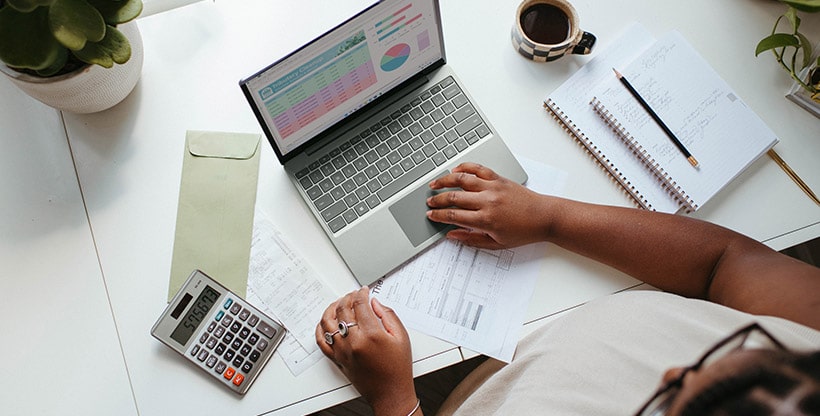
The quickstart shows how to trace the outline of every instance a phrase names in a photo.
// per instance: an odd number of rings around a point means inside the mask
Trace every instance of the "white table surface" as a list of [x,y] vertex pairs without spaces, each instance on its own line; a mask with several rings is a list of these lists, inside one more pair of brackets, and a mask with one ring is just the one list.
[[[23,319],[0,323],[6,341],[0,348],[5,357],[0,373],[17,376],[0,380],[0,403],[11,403],[12,414],[305,414],[357,395],[335,367],[325,360],[295,378],[276,355],[244,399],[226,391],[150,336],[149,329],[165,307],[185,133],[186,129],[262,133],[236,83],[357,11],[368,2],[340,2],[247,0],[202,2],[139,19],[146,53],[142,77],[134,92],[114,109],[91,115],[59,114],[20,93],[6,80],[0,80],[0,139],[6,145],[2,157],[2,275],[0,290],[15,295],[0,307],[7,317],[30,313]],[[631,206],[627,198],[541,108],[542,99],[592,56],[570,56],[546,65],[527,61],[513,51],[508,37],[518,0],[468,2],[443,0],[442,11],[448,60],[513,151],[568,172],[567,195],[578,200]],[[781,138],[776,149],[815,191],[820,190],[820,121],[782,97],[791,83],[770,55],[754,58],[754,45],[769,32],[782,7],[774,1],[748,0],[661,2],[576,0],[583,28],[596,34],[600,50],[632,21],[639,21],[657,36],[671,29],[679,30]],[[780,249],[820,236],[820,209],[771,161],[764,157],[693,216],[732,228]],[[269,146],[263,141],[257,204],[339,296],[356,283],[290,184]],[[553,246],[542,259],[543,270],[529,307],[527,333],[554,314],[583,302],[639,284],[634,279]],[[414,373],[422,374],[458,361],[474,353],[413,331]],[[804,18],[803,29],[814,39],[820,38],[820,15]]]

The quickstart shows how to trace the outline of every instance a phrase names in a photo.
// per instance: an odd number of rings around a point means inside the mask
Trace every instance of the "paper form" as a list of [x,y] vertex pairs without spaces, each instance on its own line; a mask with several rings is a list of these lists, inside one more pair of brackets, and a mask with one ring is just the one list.
[[294,252],[274,225],[262,213],[257,211],[253,232],[248,281],[247,300],[281,322],[289,331],[278,350],[291,372],[296,376],[323,357],[315,342],[315,328],[327,306],[337,298],[319,279],[316,274],[299,254]]
[[[371,287],[371,295],[395,310],[405,326],[506,362],[512,359],[536,279],[540,271],[540,263],[536,260],[546,252],[546,243],[528,245],[511,250],[479,250],[446,239],[409,261]],[[519,158],[529,176],[528,187],[540,193],[556,194],[563,189],[567,174],[542,164]]]

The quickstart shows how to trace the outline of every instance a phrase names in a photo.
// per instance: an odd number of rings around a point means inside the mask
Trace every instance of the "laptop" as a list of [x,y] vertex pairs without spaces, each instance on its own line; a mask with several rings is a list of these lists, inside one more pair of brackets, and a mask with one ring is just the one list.
[[426,219],[426,199],[433,194],[427,183],[463,162],[476,162],[522,184],[528,177],[494,128],[446,63],[438,0],[384,0],[370,6],[304,46],[240,82],[240,86],[285,171],[359,283],[368,286],[445,235],[453,227]]

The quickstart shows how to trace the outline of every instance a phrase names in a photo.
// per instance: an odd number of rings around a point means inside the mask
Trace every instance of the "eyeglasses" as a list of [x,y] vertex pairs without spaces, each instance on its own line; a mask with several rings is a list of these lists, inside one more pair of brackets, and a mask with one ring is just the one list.
[[[636,414],[636,416],[657,415],[664,415],[671,405],[682,387],[684,377],[691,371],[697,370],[714,362],[724,357],[731,352],[742,349],[747,348],[747,345],[756,348],[770,348],[785,350],[785,346],[757,323],[753,323],[736,331],[716,344],[703,354],[697,362],[683,369],[677,378],[666,383],[646,402]],[[763,337],[752,337],[757,332]]]

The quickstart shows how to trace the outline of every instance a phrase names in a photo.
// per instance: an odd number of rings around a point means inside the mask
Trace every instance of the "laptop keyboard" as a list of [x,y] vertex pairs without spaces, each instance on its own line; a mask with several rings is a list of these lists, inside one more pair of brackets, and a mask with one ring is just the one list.
[[490,133],[489,129],[453,79],[449,77],[425,91],[393,113],[368,127],[306,168],[296,173],[296,177],[333,233],[337,232],[435,168],[451,159]]

